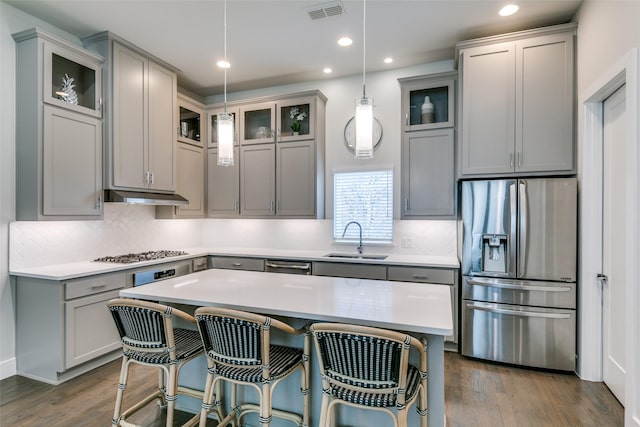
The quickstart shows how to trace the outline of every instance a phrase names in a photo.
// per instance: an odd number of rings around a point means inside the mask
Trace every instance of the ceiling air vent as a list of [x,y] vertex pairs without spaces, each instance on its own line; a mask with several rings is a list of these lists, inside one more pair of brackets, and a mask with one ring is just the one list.
[[312,20],[316,20],[321,19],[327,17],[340,15],[346,12],[345,11],[341,1],[334,1],[332,2],[324,3],[316,5],[306,8],[307,13]]

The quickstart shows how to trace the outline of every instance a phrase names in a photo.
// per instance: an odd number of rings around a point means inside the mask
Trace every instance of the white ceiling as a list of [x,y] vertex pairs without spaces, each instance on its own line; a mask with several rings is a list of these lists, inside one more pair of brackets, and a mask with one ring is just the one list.
[[[329,3],[333,0],[227,0],[227,54],[231,67],[228,71],[228,91],[232,92],[284,84],[338,77],[362,73],[363,53],[363,0],[342,0],[344,14],[313,20],[307,14],[308,7]],[[180,69],[178,85],[200,96],[216,95],[222,92],[223,72],[214,64],[224,56],[223,41],[223,0],[1,0],[74,35],[81,37],[100,31],[108,30]],[[515,16],[504,18],[497,15],[498,10],[507,1],[471,0],[369,0],[366,4],[366,72],[402,67],[453,58],[455,42],[467,39],[568,22],[574,15],[583,0],[515,0],[521,9]],[[339,47],[336,41],[342,35],[349,35],[355,42],[348,48]],[[389,65],[382,63],[386,56],[394,57],[394,62]],[[333,69],[332,75],[325,75],[322,71],[325,66]]]

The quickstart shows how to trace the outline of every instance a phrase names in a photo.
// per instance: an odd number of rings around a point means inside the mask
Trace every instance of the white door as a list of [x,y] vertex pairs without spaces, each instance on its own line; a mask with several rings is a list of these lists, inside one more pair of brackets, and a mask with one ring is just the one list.
[[625,187],[625,123],[626,119],[625,96],[624,88],[619,89],[604,102],[603,133],[603,257],[603,273],[608,279],[602,283],[603,287],[603,375],[604,381],[620,402],[624,404],[625,378],[625,341],[627,336],[625,324],[625,289],[626,285],[625,270],[625,214],[628,210],[626,203],[626,191],[638,191]]

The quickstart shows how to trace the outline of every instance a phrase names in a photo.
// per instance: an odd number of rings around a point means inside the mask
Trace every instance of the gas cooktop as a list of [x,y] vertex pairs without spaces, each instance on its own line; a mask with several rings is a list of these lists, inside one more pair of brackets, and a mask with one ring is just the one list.
[[188,255],[188,253],[183,251],[163,250],[156,251],[151,251],[113,256],[107,256],[95,259],[94,261],[99,262],[126,263],[154,260],[183,255]]

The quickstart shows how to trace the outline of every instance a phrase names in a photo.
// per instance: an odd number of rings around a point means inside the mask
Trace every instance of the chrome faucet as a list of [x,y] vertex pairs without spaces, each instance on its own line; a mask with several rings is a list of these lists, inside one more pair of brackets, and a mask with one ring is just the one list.
[[359,245],[357,248],[359,254],[363,253],[362,232],[362,227],[360,223],[356,221],[352,221],[348,223],[347,223],[344,229],[342,236],[344,238],[348,228],[351,224],[356,224],[359,228]]

